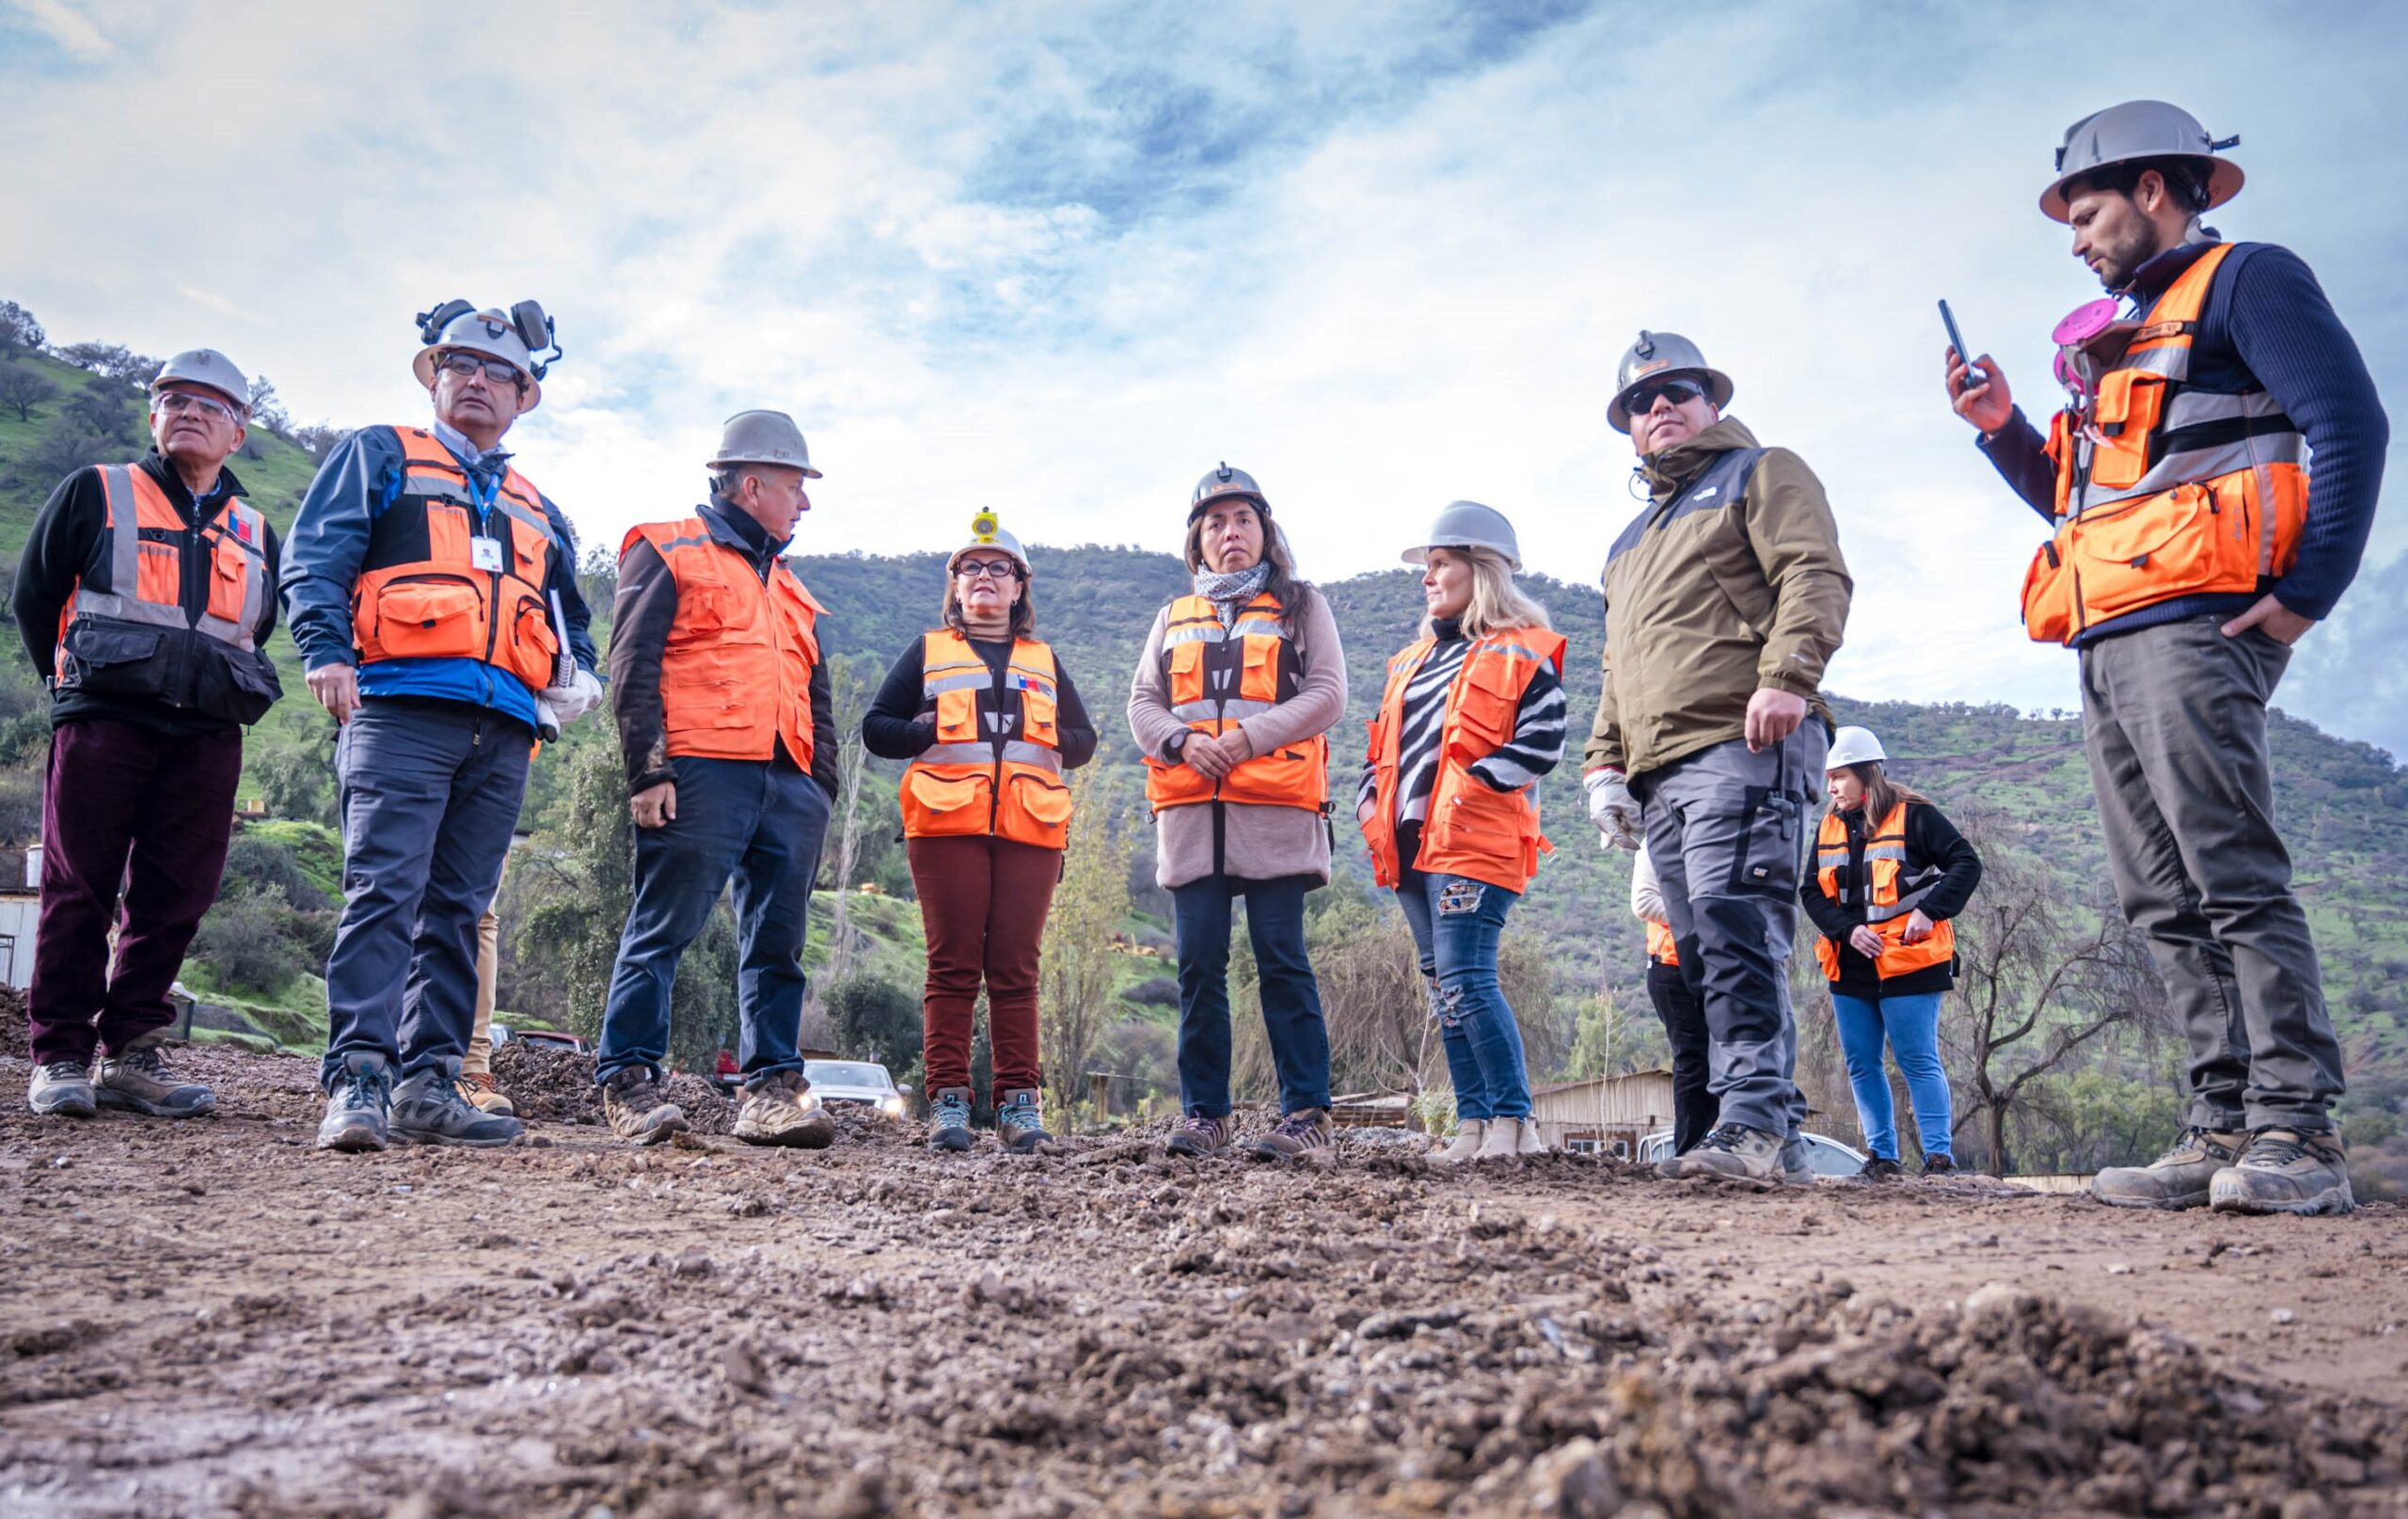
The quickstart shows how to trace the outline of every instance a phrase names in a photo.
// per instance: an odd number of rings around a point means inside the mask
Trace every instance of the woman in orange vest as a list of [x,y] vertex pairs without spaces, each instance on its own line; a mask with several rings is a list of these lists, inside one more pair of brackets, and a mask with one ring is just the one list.
[[1953,983],[1956,955],[1952,919],[1966,906],[1983,873],[1979,855],[1934,804],[1886,778],[1884,750],[1870,730],[1851,725],[1838,729],[1827,760],[1830,806],[1818,830],[1815,873],[1801,884],[1801,904],[1822,935],[1815,951],[1830,988],[1842,1045],[1869,1156],[1861,1175],[1877,1181],[1900,1175],[1893,1100],[1881,1056],[1885,1038],[1907,1082],[1928,1176],[1954,1172],[1950,1088],[1938,1054],[1941,1001]]
[[1506,915],[1526,888],[1543,848],[1534,783],[1560,763],[1565,736],[1566,703],[1560,677],[1565,640],[1552,632],[1547,611],[1512,581],[1521,565],[1515,534],[1502,514],[1474,501],[1447,506],[1421,546],[1403,552],[1405,562],[1423,564],[1423,636],[1389,660],[1382,703],[1373,720],[1356,810],[1380,884],[1394,889],[1414,937],[1455,1091],[1458,1134],[1438,1158],[1450,1163],[1543,1153],[1546,1148],[1534,1117],[1520,1031],[1498,981],[1498,947]]
[[1097,736],[1080,697],[1049,645],[1035,640],[1030,561],[990,511],[974,516],[969,541],[949,558],[939,626],[911,641],[893,666],[863,720],[863,742],[875,756],[911,761],[900,784],[904,835],[928,946],[924,1000],[924,1078],[930,1096],[930,1147],[943,1152],[971,1149],[973,1012],[982,983],[987,992],[997,1133],[1004,1148],[1026,1153],[1050,1138],[1042,1125],[1038,1010],[1039,949],[1067,841],[1071,804],[1063,773],[1091,760]]

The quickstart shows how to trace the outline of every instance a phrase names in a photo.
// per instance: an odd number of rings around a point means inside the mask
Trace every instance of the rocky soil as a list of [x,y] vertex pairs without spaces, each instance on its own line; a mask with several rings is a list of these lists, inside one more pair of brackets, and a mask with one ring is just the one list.
[[2271,1519],[2408,1514],[2408,1227],[2391,1207],[2323,1222],[2131,1214],[1971,1180],[1747,1194],[1572,1156],[1448,1173],[1393,1136],[1351,1137],[1330,1165],[1168,1161],[1150,1133],[1071,1140],[1038,1157],[927,1155],[911,1127],[852,1113],[827,1152],[756,1151],[724,1137],[728,1104],[696,1093],[697,1133],[647,1152],[608,1142],[573,1057],[514,1052],[500,1074],[536,1126],[506,1151],[320,1155],[311,1063],[198,1049],[181,1062],[218,1088],[219,1114],[191,1122],[36,1120],[23,1110],[24,1059],[0,1058],[0,1511],[11,1514],[726,1515],[752,1514],[1780,1516],[2115,1514]]

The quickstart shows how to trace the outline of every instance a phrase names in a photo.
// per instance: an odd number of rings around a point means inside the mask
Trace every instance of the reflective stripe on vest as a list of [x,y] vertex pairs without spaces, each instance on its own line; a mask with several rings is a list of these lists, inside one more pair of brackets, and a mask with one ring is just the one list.
[[[1286,628],[1278,600],[1267,592],[1256,594],[1224,627],[1214,603],[1201,595],[1184,594],[1170,603],[1159,663],[1171,712],[1196,733],[1216,737],[1247,718],[1260,716],[1295,695],[1303,665]],[[1217,782],[1184,764],[1165,764],[1153,754],[1145,755],[1148,801],[1152,810],[1213,801],[1323,810],[1327,800],[1327,741],[1323,734],[1248,758]]]
[[766,581],[750,559],[713,538],[708,522],[698,514],[682,521],[640,525],[623,540],[622,562],[640,538],[657,550],[675,582],[678,602],[662,654],[659,677],[666,754],[759,762],[772,760],[781,740],[798,767],[810,772],[816,752],[809,688],[820,654],[815,625],[821,609],[781,558],[772,563]]
[[2071,643],[2099,623],[2178,596],[2258,593],[2291,566],[2304,528],[2307,496],[2305,436],[2261,387],[2234,393],[2203,390],[2189,383],[2198,321],[2231,245],[2219,245],[2196,258],[2160,299],[2115,368],[2102,377],[2089,422],[2061,410],[2050,427],[2047,451],[2056,468],[2057,533],[2036,553],[2023,581],[2022,610],[2028,635],[2036,641]]
[[[202,607],[186,609],[182,555],[194,533],[155,480],[138,467],[116,466],[99,469],[104,489],[109,589],[104,591],[78,579],[62,611],[57,637],[63,646],[67,627],[79,619],[108,619],[157,627],[192,630],[247,653],[255,649],[254,633],[271,594],[265,560],[265,522],[259,513],[236,497],[197,535],[208,547],[212,568]],[[144,528],[170,535],[147,541],[140,537]]]
[[[1553,849],[1541,831],[1535,785],[1501,794],[1472,775],[1468,766],[1512,741],[1522,696],[1543,661],[1560,671],[1565,640],[1544,627],[1498,629],[1474,640],[1446,691],[1437,757],[1438,768],[1419,838],[1415,868],[1426,874],[1451,874],[1520,893],[1526,889],[1540,854]],[[1405,689],[1436,643],[1425,637],[1391,658],[1380,707],[1370,727],[1367,758],[1374,776],[1372,815],[1362,825],[1379,885],[1394,887],[1402,874],[1395,824]]]
[[[1818,830],[1816,844],[1817,885],[1829,900],[1861,907],[1866,923],[1880,935],[1886,947],[1875,962],[1877,976],[1885,980],[1955,959],[1953,922],[1934,922],[1932,934],[1917,943],[1907,944],[1903,937],[1910,917],[1945,874],[1935,863],[1909,876],[1905,843],[1909,802],[1899,801],[1864,841],[1863,862],[1869,884],[1866,902],[1854,904],[1844,879],[1850,865],[1846,816],[1837,807],[1827,812]],[[1840,973],[1839,944],[1827,936],[1817,940],[1816,954],[1828,980],[1838,981]]]
[[923,709],[935,718],[936,741],[907,767],[899,789],[906,838],[987,835],[1054,849],[1065,848],[1072,807],[1058,748],[1058,668],[1051,647],[1033,639],[1015,639],[1002,675],[1002,689],[1012,704],[981,710],[979,695],[996,691],[997,676],[962,633],[950,627],[927,632],[923,639]]

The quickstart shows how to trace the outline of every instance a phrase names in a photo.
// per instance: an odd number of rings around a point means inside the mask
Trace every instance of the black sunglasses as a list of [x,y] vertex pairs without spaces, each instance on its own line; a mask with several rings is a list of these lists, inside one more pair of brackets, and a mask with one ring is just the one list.
[[1694,381],[1684,379],[1670,379],[1642,385],[1628,393],[1624,409],[1631,415],[1642,415],[1653,409],[1659,397],[1669,398],[1675,405],[1704,397],[1706,391]]

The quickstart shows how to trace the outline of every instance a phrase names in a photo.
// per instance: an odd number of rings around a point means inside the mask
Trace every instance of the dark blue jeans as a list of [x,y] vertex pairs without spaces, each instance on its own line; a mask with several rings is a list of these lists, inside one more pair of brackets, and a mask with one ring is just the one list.
[[1227,978],[1233,897],[1245,897],[1247,928],[1259,969],[1260,999],[1284,1114],[1329,1106],[1329,1048],[1318,989],[1305,943],[1304,898],[1319,878],[1303,875],[1259,881],[1216,874],[1172,889],[1181,1004],[1178,1051],[1182,1109],[1216,1117],[1230,1113],[1231,1031]]
[[476,925],[496,893],[524,791],[534,734],[514,719],[463,704],[395,702],[370,698],[341,729],[335,754],[345,852],[343,910],[326,968],[329,1035],[321,1084],[332,1084],[352,1053],[376,1055],[405,1076],[440,1065],[456,1073],[473,1025],[476,992]]
[[672,992],[682,953],[702,931],[732,876],[739,936],[738,1006],[741,1028],[737,1056],[745,1079],[804,1067],[799,1040],[805,978],[799,962],[805,940],[806,911],[831,813],[829,800],[808,775],[768,763],[675,756],[676,816],[657,829],[636,829],[633,904],[621,941],[608,998],[596,1068],[597,1083],[630,1066],[660,1071],[670,1036]]
[[1434,989],[1434,1007],[1453,1084],[1458,1119],[1524,1118],[1532,1113],[1525,1053],[1515,1016],[1504,998],[1497,971],[1502,926],[1518,894],[1495,885],[1446,874],[1428,874],[1407,867],[1396,894],[1413,934],[1423,975]]

